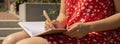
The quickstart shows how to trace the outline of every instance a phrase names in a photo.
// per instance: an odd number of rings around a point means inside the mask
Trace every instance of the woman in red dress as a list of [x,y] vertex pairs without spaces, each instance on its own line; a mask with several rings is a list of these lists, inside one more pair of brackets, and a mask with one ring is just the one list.
[[15,33],[11,35],[8,36],[3,42],[3,44],[120,44],[120,28],[119,30],[120,24],[120,13],[117,12],[120,12],[119,0],[61,0],[61,4],[60,13],[57,19],[52,21],[52,23],[50,23],[46,21],[46,28],[52,27],[49,25],[52,24],[57,28],[66,28],[67,30],[67,31],[63,33],[65,34],[59,34],[45,35],[41,37],[43,38],[39,37],[35,37],[29,38],[29,37],[26,33],[22,31],[22,32]]

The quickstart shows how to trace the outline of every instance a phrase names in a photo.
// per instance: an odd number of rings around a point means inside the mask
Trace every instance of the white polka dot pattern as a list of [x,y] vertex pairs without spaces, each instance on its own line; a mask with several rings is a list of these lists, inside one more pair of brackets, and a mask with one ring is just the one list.
[[[65,0],[66,12],[67,17],[66,19],[68,20],[66,25],[69,26],[74,23],[77,22],[88,22],[102,19],[107,17],[113,14],[114,14],[114,9],[113,0]],[[117,29],[108,31],[100,32],[96,32],[98,33],[94,32],[90,33],[84,37],[80,39],[72,38],[68,36],[61,34],[57,34],[49,35],[41,36],[45,38],[49,41],[50,44],[120,44],[120,28]]]
[[[102,19],[111,15],[114,13],[114,6],[113,8],[114,5],[113,4],[109,4],[109,3],[113,3],[112,0],[106,0],[108,1],[100,0],[66,0],[66,15],[68,16],[67,19],[68,20],[67,24],[68,26],[76,22],[82,22],[84,18],[84,22],[88,22],[97,20]],[[76,20],[77,19],[79,20]]]

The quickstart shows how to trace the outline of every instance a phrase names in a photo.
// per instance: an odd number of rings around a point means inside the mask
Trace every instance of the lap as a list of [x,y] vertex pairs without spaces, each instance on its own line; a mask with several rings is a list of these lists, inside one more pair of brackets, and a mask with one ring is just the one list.
[[10,43],[23,44],[48,44],[47,40],[41,37],[30,37],[26,32],[22,31],[18,32],[11,34],[6,37],[4,41],[10,41]]
[[[31,38],[24,39],[18,42],[19,43],[23,43],[21,44],[26,43],[37,43],[35,44],[39,43],[43,43],[40,41],[44,41],[44,43],[47,43],[47,41],[51,43],[52,44],[68,44],[73,43],[74,44],[85,43],[89,44],[87,43],[120,43],[117,41],[119,41],[118,37],[120,37],[120,35],[119,31],[109,31],[107,32],[103,32],[98,34],[100,35],[94,35],[92,36],[88,35],[80,39],[72,38],[68,36],[62,34],[58,34],[48,35],[37,37],[33,38],[35,37]],[[19,33],[23,34],[26,32],[22,33],[24,32],[20,32]],[[117,35],[118,36],[113,36],[113,35]],[[26,35],[26,34],[25,33],[25,35]],[[41,38],[42,37],[44,38]],[[37,39],[36,40],[36,38],[37,38]],[[27,42],[24,42],[25,41]]]
[[78,44],[82,43],[87,44],[94,44],[92,43],[96,44],[100,43],[101,44],[105,43],[108,44],[119,44],[120,43],[119,40],[120,42],[119,36],[120,38],[120,30],[109,30],[111,31],[98,32],[98,34],[89,35],[89,34],[84,37],[79,39],[73,38],[70,37],[62,34],[58,34],[48,35],[41,36],[46,39],[50,42],[52,43],[50,44]]
[[29,38],[29,36],[23,31],[19,31],[21,32],[17,32],[9,35],[3,40],[3,43],[6,43],[4,44],[8,43],[11,44],[9,43],[13,44],[19,41],[20,40],[27,38]]
[[28,38],[21,40],[15,44],[48,44],[47,40],[41,37],[30,37],[32,38]]
[[19,32],[14,33],[8,36],[9,37],[13,37],[21,39],[28,38],[30,37],[28,34],[23,31],[19,31]]

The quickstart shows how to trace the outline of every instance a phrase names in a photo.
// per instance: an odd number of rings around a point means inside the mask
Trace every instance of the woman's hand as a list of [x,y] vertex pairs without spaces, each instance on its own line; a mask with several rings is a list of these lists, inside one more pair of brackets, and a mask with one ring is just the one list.
[[63,33],[66,35],[71,36],[69,37],[82,38],[83,37],[90,32],[89,29],[90,29],[89,25],[86,25],[88,24],[77,22],[79,23],[76,23],[68,27],[67,28],[67,32]]
[[58,22],[60,21],[54,20],[51,22],[50,22],[46,20],[45,23],[45,29],[48,30],[50,28],[54,28],[52,27],[57,28],[63,28],[65,27],[61,24],[63,23]]

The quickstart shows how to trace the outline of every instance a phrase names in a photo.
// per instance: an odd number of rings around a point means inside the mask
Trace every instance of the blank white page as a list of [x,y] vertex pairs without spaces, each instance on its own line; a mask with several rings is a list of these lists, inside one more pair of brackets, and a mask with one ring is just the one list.
[[44,32],[45,32],[44,25],[45,22],[19,22],[19,25],[32,37]]

